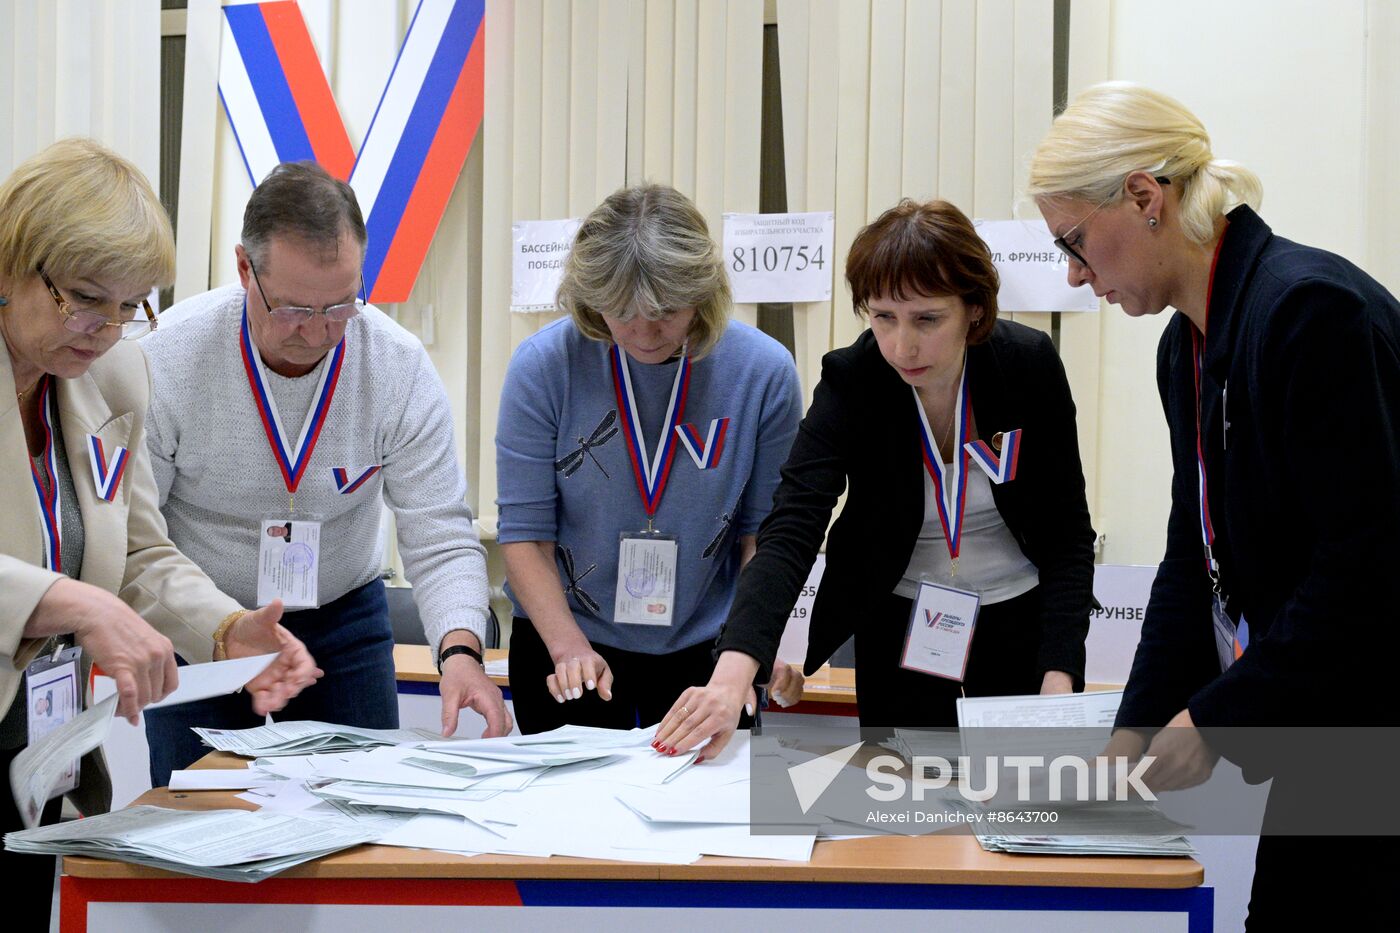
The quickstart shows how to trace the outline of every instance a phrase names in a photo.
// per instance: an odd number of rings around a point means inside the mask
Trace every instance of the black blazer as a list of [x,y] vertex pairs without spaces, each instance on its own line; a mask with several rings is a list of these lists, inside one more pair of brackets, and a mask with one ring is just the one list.
[[[1199,513],[1192,323],[1180,313],[1169,323],[1158,348],[1158,384],[1171,433],[1174,476],[1166,552],[1156,577],[1118,722],[1124,726],[1156,728],[1187,707],[1198,727],[1396,722],[1400,717],[1390,690],[1400,617],[1400,305],[1383,287],[1344,258],[1278,238],[1254,212],[1243,206],[1231,212],[1215,268],[1204,351],[1201,408],[1209,497],[1229,614],[1248,621],[1251,644],[1223,675],[1215,655]],[[1272,764],[1234,757],[1236,733],[1211,736],[1212,746],[1263,778]]]
[[[906,571],[924,519],[924,468],[913,392],[881,355],[872,332],[866,331],[850,346],[824,355],[822,376],[782,474],[773,509],[759,529],[756,554],[741,575],[735,600],[717,643],[717,650],[739,650],[759,660],[762,680],[767,680],[786,621],[825,537],[828,563],[812,611],[806,671],[812,673],[868,619],[872,602],[890,593]],[[1064,369],[1049,337],[1025,326],[999,320],[989,340],[968,349],[969,388],[976,425],[981,438],[1017,428],[1024,430],[1016,480],[992,487],[996,507],[1025,554],[1039,569],[1043,605],[1038,662],[1040,670],[1062,670],[1082,686],[1087,628],[1092,598],[1093,540],[1078,449],[1074,407]],[[849,494],[839,519],[826,536],[830,515],[849,481]]]

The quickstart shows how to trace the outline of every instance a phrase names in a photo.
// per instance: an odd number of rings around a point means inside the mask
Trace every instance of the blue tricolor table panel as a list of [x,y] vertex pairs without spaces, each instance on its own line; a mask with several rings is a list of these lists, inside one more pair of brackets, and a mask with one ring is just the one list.
[[293,929],[307,933],[356,933],[397,928],[422,933],[468,929],[604,931],[644,928],[712,933],[717,930],[791,928],[810,933],[868,928],[906,929],[929,924],[973,933],[1025,929],[1058,933],[1134,930],[1144,933],[1209,933],[1212,923],[1212,891],[1199,887],[1174,890],[867,883],[592,880],[344,879],[281,878],[253,885],[169,877],[121,880],[65,877],[62,882],[62,929],[64,933],[124,929]]

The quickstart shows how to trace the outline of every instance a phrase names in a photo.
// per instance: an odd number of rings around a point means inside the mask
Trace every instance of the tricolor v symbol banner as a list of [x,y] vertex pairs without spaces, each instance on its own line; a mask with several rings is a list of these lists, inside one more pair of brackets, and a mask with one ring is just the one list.
[[218,89],[250,178],[255,185],[280,161],[314,160],[354,188],[369,231],[364,276],[371,302],[397,302],[407,300],[480,123],[483,110],[484,52],[484,0],[420,0],[358,155],[353,148],[296,0],[225,6]]

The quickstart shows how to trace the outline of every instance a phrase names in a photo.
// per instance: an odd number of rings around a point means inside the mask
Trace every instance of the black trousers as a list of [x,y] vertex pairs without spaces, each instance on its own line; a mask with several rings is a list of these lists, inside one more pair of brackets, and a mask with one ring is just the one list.
[[516,721],[524,734],[548,731],[567,724],[625,729],[658,724],[686,687],[706,685],[714,669],[713,645],[710,640],[666,655],[653,655],[628,651],[594,643],[594,650],[605,659],[613,673],[612,700],[603,702],[594,691],[584,691],[582,698],[559,704],[546,689],[546,678],[556,668],[540,635],[529,619],[514,617],[509,649],[509,679]]
[[956,727],[956,700],[962,696],[992,696],[1039,693],[1042,675],[1038,670],[1040,592],[1037,588],[1010,600],[979,607],[965,677],[961,683],[900,667],[913,601],[890,593],[873,607],[867,619],[857,624],[855,638],[857,704],[862,728],[906,727]]
[[1341,775],[1345,798],[1326,788],[1331,776],[1308,768],[1305,773],[1274,776],[1265,815],[1265,834],[1260,837],[1245,929],[1250,931],[1297,930],[1311,926],[1331,930],[1394,929],[1396,911],[1400,904],[1394,880],[1395,847],[1400,837],[1373,835],[1273,835],[1269,831],[1303,825],[1321,829],[1329,824],[1328,813],[1337,807],[1351,810],[1340,819],[1349,832],[1356,830],[1358,817],[1364,822],[1367,808],[1394,811],[1392,777],[1382,770],[1367,771],[1366,761],[1353,758]]
[[[0,847],[0,876],[14,896],[11,908],[6,909],[6,929],[16,931],[39,931],[45,933],[49,930],[55,869],[55,856],[15,853]],[[7,833],[22,830],[24,825],[12,795],[7,785],[0,797],[0,832]],[[48,802],[41,815],[40,825],[50,825],[59,821],[62,803],[62,796]],[[0,774],[8,775],[11,761],[22,749],[0,750]]]

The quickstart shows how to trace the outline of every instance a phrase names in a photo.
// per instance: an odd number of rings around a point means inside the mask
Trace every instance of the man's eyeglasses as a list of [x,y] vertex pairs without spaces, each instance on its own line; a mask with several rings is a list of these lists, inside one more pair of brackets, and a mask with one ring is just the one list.
[[120,329],[120,339],[127,340],[138,338],[156,329],[157,325],[156,315],[147,299],[141,299],[140,308],[144,309],[145,319],[136,319],[137,307],[122,305],[119,310],[119,319],[113,320],[96,309],[103,303],[97,299],[76,295],[67,298],[54,284],[41,267],[37,272],[49,291],[59,310],[65,329],[87,335],[97,334],[107,327],[116,327]]
[[352,301],[328,306],[318,309],[303,306],[283,305],[273,307],[268,300],[259,279],[254,264],[249,256],[249,266],[263,302],[272,318],[289,325],[300,325],[310,320],[314,314],[322,314],[329,322],[345,322],[359,314],[367,302],[361,296],[365,292],[363,279],[361,275],[360,292]]
[[[1102,201],[1061,236],[1054,238],[1053,243],[1059,249],[1066,259],[1076,262],[1087,269],[1091,266],[1076,249],[1069,244],[1068,237],[1081,227],[1101,209],[1119,197],[1119,192],[1114,194]],[[1160,184],[1167,185],[1171,184],[1170,179],[1164,176],[1156,176],[1155,180]]]

